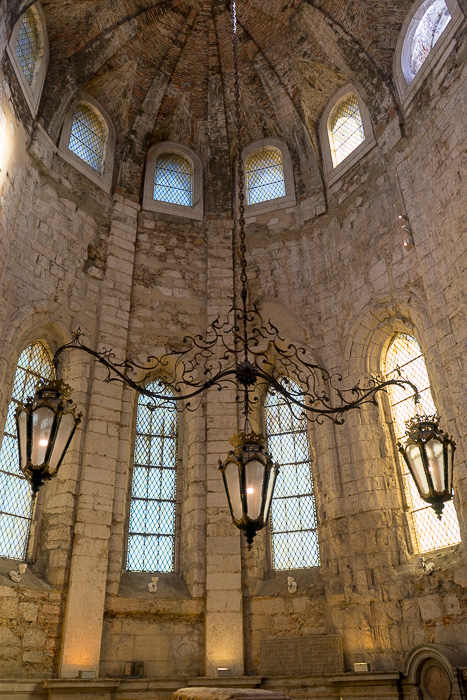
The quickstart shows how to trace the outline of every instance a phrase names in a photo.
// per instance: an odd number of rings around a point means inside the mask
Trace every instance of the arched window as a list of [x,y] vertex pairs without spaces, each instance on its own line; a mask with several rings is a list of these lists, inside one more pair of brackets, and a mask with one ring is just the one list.
[[189,207],[193,205],[193,167],[190,161],[186,158],[175,153],[163,153],[157,157],[154,181],[154,200]]
[[[268,449],[274,460],[280,466],[271,507],[272,548],[273,569],[280,570],[314,567],[319,565],[319,553],[316,512],[311,464],[311,458],[307,432],[307,422],[305,417],[300,418],[295,416],[280,394],[271,390],[267,395],[265,403],[265,414]],[[299,393],[300,389],[294,382],[287,380],[288,389]]]
[[246,200],[248,206],[286,196],[283,164],[281,151],[277,148],[271,147],[267,147],[256,151],[249,155],[245,161]]
[[46,73],[48,60],[48,46],[45,21],[40,4],[37,2],[29,7],[14,26],[7,49],[14,69],[23,91],[24,97],[35,117]]
[[[452,501],[446,502],[441,521],[438,519],[433,509],[419,497],[414,481],[407,470],[404,460],[400,457],[400,462],[411,530],[419,552],[424,552],[448,546],[460,542],[460,532],[456,512]],[[403,333],[397,333],[391,341],[384,360],[384,372],[387,378],[394,378],[400,376],[413,382],[420,391],[422,413],[430,415],[437,413],[433,400],[426,365],[420,346],[415,338]],[[413,396],[403,389],[393,386],[389,386],[389,396],[395,434],[398,441],[405,433],[405,422],[411,418],[414,413]]]
[[43,55],[43,45],[44,45],[41,26],[37,12],[34,7],[30,7],[22,17],[15,47],[15,52],[24,75],[25,79],[31,90],[33,90],[39,70],[41,59]]
[[[137,409],[135,447],[134,451],[127,560],[127,571],[145,571],[174,572],[176,495],[177,445],[178,415],[175,406],[155,402],[144,396],[140,396]],[[146,386],[149,390],[167,393],[168,388],[157,379]]]
[[105,119],[101,116],[95,108],[86,102],[79,102],[76,107],[74,112],[69,142],[68,146],[71,151],[98,173],[102,173],[104,164],[108,131]]
[[32,499],[30,486],[19,470],[15,415],[18,404],[35,394],[35,388],[39,380],[53,377],[54,369],[48,352],[40,342],[35,342],[25,348],[19,359],[15,375],[12,396],[8,409],[3,438],[0,450],[0,556],[16,559],[24,559],[26,555],[32,514]]
[[365,139],[365,133],[357,96],[353,93],[349,93],[339,100],[330,113],[328,121],[328,134],[331,151],[332,162],[334,168],[349,156]]
[[408,84],[412,81],[420,69],[451,19],[451,15],[447,6],[445,0],[425,0],[410,24],[404,43],[402,65],[405,77]]

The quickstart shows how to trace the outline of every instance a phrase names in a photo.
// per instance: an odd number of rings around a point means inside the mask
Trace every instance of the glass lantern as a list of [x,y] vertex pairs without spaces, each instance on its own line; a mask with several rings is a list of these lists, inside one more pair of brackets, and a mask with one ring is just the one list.
[[434,509],[439,519],[441,519],[444,503],[452,498],[453,470],[454,453],[456,445],[452,437],[442,431],[439,426],[439,416],[416,416],[407,422],[407,431],[403,445],[398,443],[399,450],[402,454],[418,490],[420,497]]
[[73,404],[72,400],[68,398],[72,390],[61,379],[38,383],[34,399],[29,398],[25,404],[19,406],[16,413],[19,455],[19,468],[30,483],[34,494],[38,491],[41,486],[56,475],[78,424],[81,420],[81,414],[76,416],[76,408]]
[[278,465],[273,463],[271,456],[265,449],[265,438],[261,435],[253,432],[247,433],[243,432],[229,440],[235,449],[230,452],[224,463],[219,462],[219,468],[222,474],[232,518],[236,527],[244,531],[250,549],[257,531],[265,527],[269,513],[275,482],[279,469]]

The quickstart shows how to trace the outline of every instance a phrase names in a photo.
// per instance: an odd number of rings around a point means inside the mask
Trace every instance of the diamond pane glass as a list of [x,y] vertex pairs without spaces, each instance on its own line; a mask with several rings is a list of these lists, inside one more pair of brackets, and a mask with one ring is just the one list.
[[[280,469],[275,486],[271,509],[271,516],[273,567],[277,570],[284,570],[319,566],[319,553],[316,512],[306,418],[296,418],[279,393],[269,391],[265,404],[266,427],[268,438],[268,449],[271,453],[274,461],[279,463]],[[289,380],[288,389],[294,392],[300,391],[298,386]]]
[[91,106],[85,103],[79,103],[76,108],[73,119],[69,144],[69,149],[96,171],[101,173],[103,169],[107,132],[104,120]]
[[281,152],[277,149],[269,148],[257,151],[248,157],[245,163],[245,177],[247,200],[247,204],[250,205],[286,196],[282,157]]
[[339,101],[330,114],[328,131],[333,165],[335,167],[351,154],[365,139],[365,134],[356,94],[349,94]]
[[[127,569],[131,571],[145,571],[170,572],[174,571],[175,516],[176,504],[176,466],[178,415],[175,407],[158,405],[142,395],[138,403],[130,511]],[[167,387],[157,380],[150,383],[147,388],[151,390],[167,393]]]
[[[399,454],[399,460],[403,476],[403,480],[408,512],[409,523],[416,546],[419,552],[431,551],[460,542],[460,531],[456,512],[452,500],[445,504],[441,521],[437,517],[431,506],[421,499],[403,458]],[[409,335],[398,333],[393,339],[386,354],[384,369],[387,378],[396,378],[400,375],[414,383],[419,389],[421,396],[421,411],[425,414],[435,414],[436,410],[433,400],[425,361],[417,340]],[[405,424],[414,414],[413,395],[398,387],[388,387],[395,433],[398,441],[405,433]]]
[[410,66],[412,78],[416,75],[427,58],[432,49],[451,19],[451,16],[444,0],[436,0],[429,4],[420,20],[418,22],[412,37],[410,49]]
[[19,470],[15,414],[18,405],[32,395],[39,380],[53,377],[54,373],[53,366],[48,353],[42,344],[38,342],[30,345],[22,352],[18,362],[11,400],[9,404],[2,443],[0,449],[0,556],[16,559],[25,559],[32,513],[31,490],[28,483]]
[[177,154],[171,153],[164,153],[157,158],[156,165],[154,187],[154,200],[191,207],[192,206],[193,170],[192,165],[189,160]]
[[34,10],[31,8],[23,15],[15,48],[15,52],[27,83],[31,89],[33,89],[39,68],[42,55],[42,49],[40,37],[40,26],[39,21]]

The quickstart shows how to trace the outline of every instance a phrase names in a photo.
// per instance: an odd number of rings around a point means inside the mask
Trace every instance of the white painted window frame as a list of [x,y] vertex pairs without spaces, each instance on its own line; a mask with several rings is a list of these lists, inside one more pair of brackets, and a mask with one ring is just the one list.
[[[203,163],[200,157],[192,150],[183,144],[171,141],[166,141],[153,145],[148,152],[146,162],[143,195],[143,209],[195,220],[202,221],[204,216],[203,185]],[[154,199],[154,181],[157,158],[164,153],[173,153],[189,160],[193,168],[193,180],[192,199],[193,203],[191,207],[183,205],[160,201]]]
[[42,48],[42,55],[40,59],[39,68],[35,79],[35,83],[31,89],[26,79],[19,61],[15,50],[24,14],[19,18],[14,27],[6,50],[16,76],[20,85],[27,104],[33,117],[36,117],[45,80],[49,61],[49,51],[48,38],[45,17],[40,2],[35,2],[30,8],[36,12],[41,32]]
[[[82,93],[72,104],[65,117],[63,124],[58,147],[58,152],[60,156],[77,170],[108,193],[111,189],[113,176],[113,168],[116,144],[116,132],[112,120],[106,111],[97,100],[90,96]],[[70,139],[74,115],[78,104],[85,103],[92,107],[99,115],[103,120],[107,129],[107,136],[102,171],[100,173],[95,170],[69,148]]]
[[272,212],[277,210],[296,206],[296,198],[293,166],[287,145],[282,141],[275,139],[266,138],[249,144],[242,150],[242,156],[244,167],[247,159],[256,151],[260,151],[269,147],[274,148],[279,150],[281,154],[284,174],[285,196],[250,205],[246,204],[247,194],[245,190],[245,216],[250,217],[258,214]]
[[[320,119],[319,131],[322,154],[326,179],[328,186],[333,184],[375,146],[376,142],[370,115],[368,110],[361,96],[355,86],[348,82],[336,92],[328,103]],[[331,115],[336,106],[349,94],[354,94],[357,98],[360,114],[362,121],[365,138],[349,155],[336,166],[333,165],[329,131],[329,123]]]
[[428,7],[432,4],[433,0],[416,0],[405,19],[398,38],[394,59],[394,79],[398,95],[403,107],[408,107],[417,91],[427,76],[435,66],[444,62],[443,58],[447,57],[453,47],[453,38],[458,28],[464,19],[464,16],[457,0],[445,0],[446,4],[451,15],[451,19],[419,70],[412,80],[408,82],[406,76],[410,59],[410,51],[413,37],[419,22]]

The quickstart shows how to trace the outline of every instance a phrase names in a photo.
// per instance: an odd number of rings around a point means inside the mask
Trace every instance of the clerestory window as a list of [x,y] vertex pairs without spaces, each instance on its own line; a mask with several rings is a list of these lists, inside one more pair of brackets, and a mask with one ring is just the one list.
[[[178,415],[175,405],[166,402],[159,402],[140,396],[137,408],[136,427],[129,522],[129,532],[127,558],[127,571],[170,572],[174,571],[175,552],[175,539],[177,448]],[[149,390],[167,393],[169,388],[157,379],[146,386]]]
[[343,161],[365,141],[365,133],[357,96],[353,93],[349,93],[339,100],[330,113],[328,121],[328,134],[331,151],[332,162],[334,168]]
[[444,0],[425,0],[410,25],[404,43],[402,64],[404,75],[408,84],[414,79],[451,19],[451,14]]
[[[460,542],[460,533],[457,515],[452,501],[447,502],[444,507],[442,519],[438,519],[433,509],[420,498],[413,479],[408,471],[404,459],[399,454],[399,462],[401,467],[410,529],[418,551],[423,552],[443,548]],[[396,378],[400,376],[413,382],[420,391],[422,413],[429,415],[435,414],[436,410],[431,391],[425,360],[417,340],[412,336],[398,332],[391,341],[384,360],[384,372],[387,378]],[[413,397],[404,389],[391,385],[388,390],[396,439],[400,440],[405,433],[405,422],[409,420],[414,413]]]
[[76,107],[74,112],[69,142],[68,146],[71,151],[98,173],[102,173],[104,165],[108,131],[105,120],[97,111],[94,107],[85,102],[79,102]]
[[[319,553],[316,511],[311,463],[311,457],[307,431],[307,421],[305,417],[296,417],[280,394],[271,390],[267,395],[265,403],[265,418],[269,452],[281,468],[277,478],[271,508],[272,556],[274,569],[281,570],[305,568],[319,566],[320,561]],[[287,389],[299,394],[301,389],[291,380],[287,380]]]
[[271,147],[266,147],[252,153],[245,161],[245,173],[246,199],[247,205],[252,205],[267,201],[285,197],[286,193],[283,164],[281,151],[277,148]]
[[30,485],[19,470],[19,460],[15,416],[18,405],[34,394],[36,386],[40,379],[49,379],[53,377],[54,371],[49,353],[40,342],[35,342],[26,347],[21,354],[17,366],[11,400],[9,404],[2,443],[0,450],[0,556],[21,560],[26,558],[32,515],[33,504]]
[[163,153],[156,159],[156,164],[154,182],[154,200],[189,207],[193,206],[193,165],[187,158],[175,153]]

